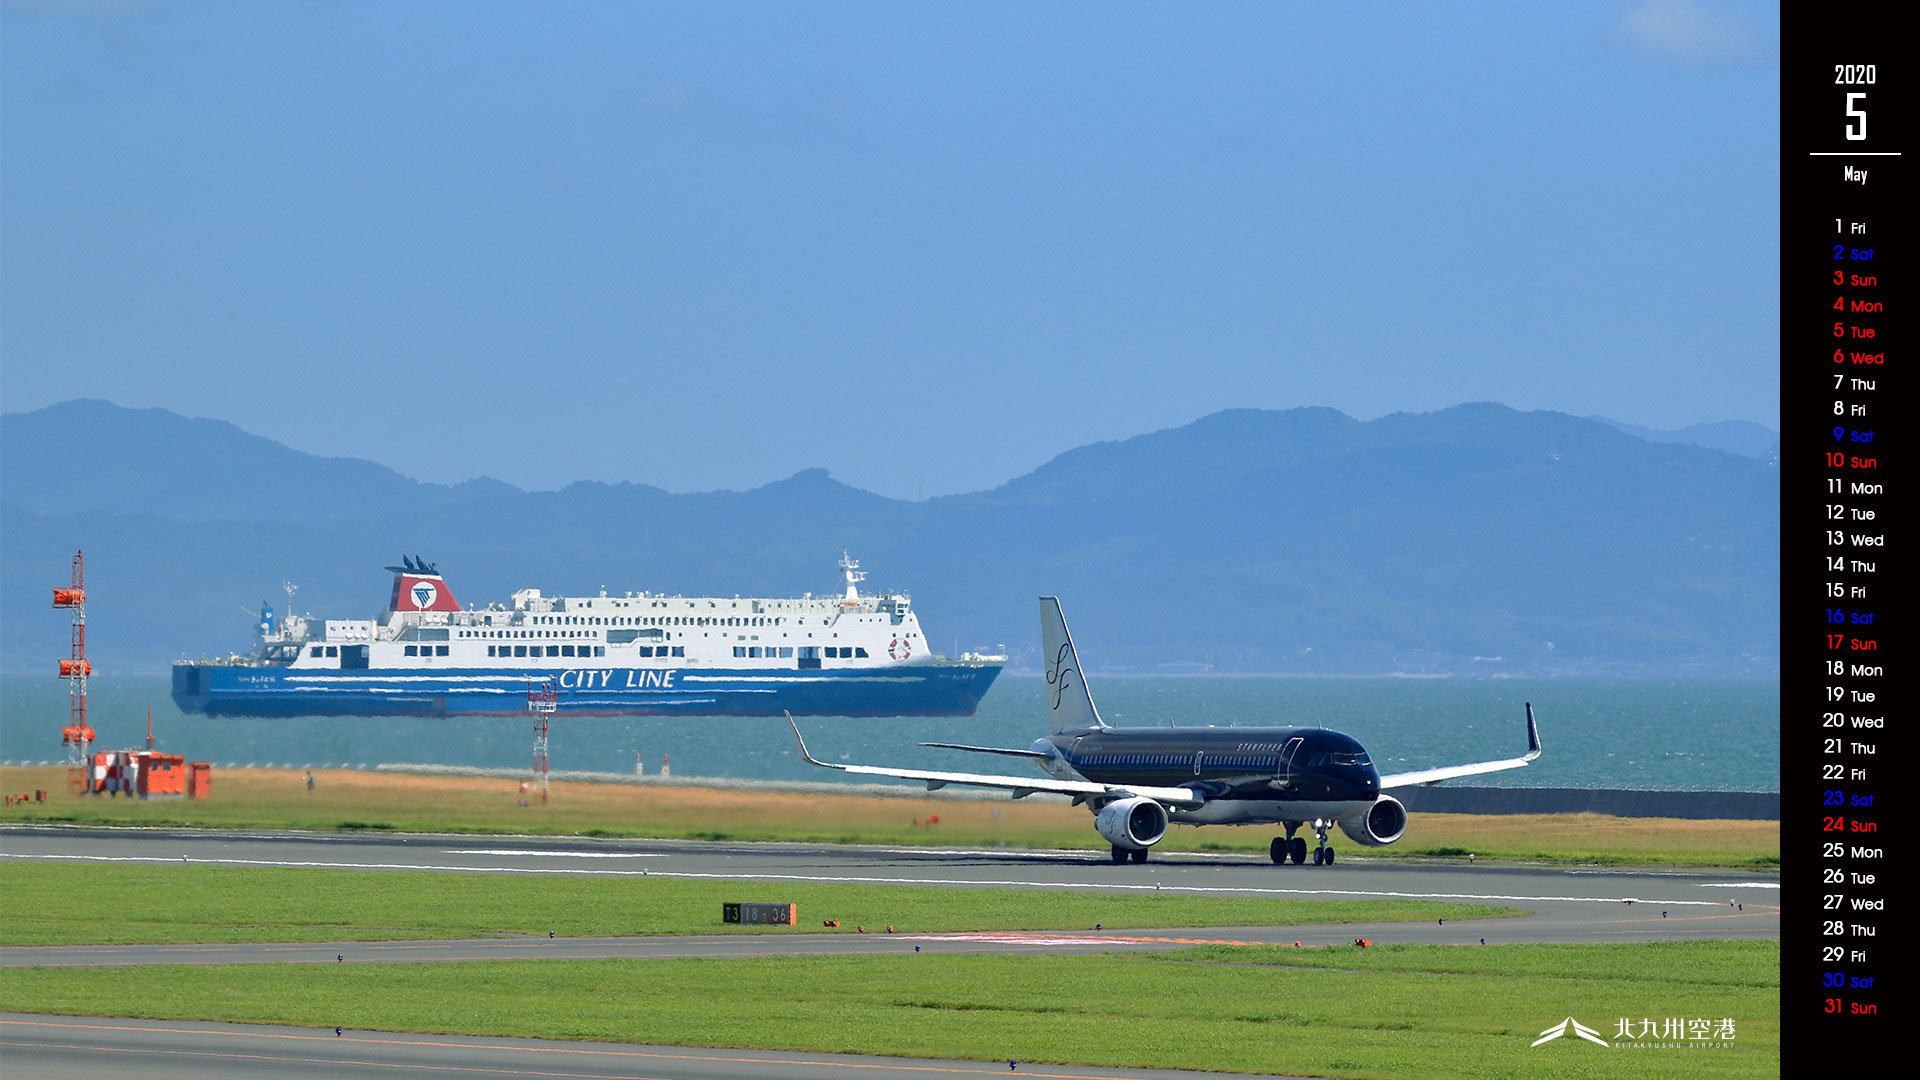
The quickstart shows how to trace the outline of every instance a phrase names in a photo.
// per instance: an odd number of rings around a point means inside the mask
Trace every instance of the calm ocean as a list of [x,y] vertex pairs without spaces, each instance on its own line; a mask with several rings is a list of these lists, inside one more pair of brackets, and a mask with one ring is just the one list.
[[[1511,680],[1102,677],[1094,673],[1092,689],[1107,723],[1121,725],[1321,724],[1347,732],[1366,744],[1383,773],[1519,755],[1525,748],[1523,701],[1534,703],[1546,753],[1530,768],[1478,779],[1476,783],[1507,786],[1776,791],[1779,785],[1779,683],[1767,680]],[[144,743],[146,707],[152,705],[156,748],[223,765],[356,766],[408,763],[511,769],[526,768],[532,750],[529,719],[304,718],[267,720],[184,716],[173,706],[165,677],[93,678],[88,711],[104,748]],[[651,775],[670,756],[674,776],[821,781],[840,775],[800,763],[782,718],[556,719],[549,737],[552,769],[632,773],[637,758]],[[1037,677],[1001,677],[971,718],[854,719],[801,718],[810,749],[822,759],[910,767],[1017,772],[1020,762],[918,747],[921,740],[1023,748],[1046,730],[1042,683]],[[0,677],[0,761],[15,764],[64,761],[58,733],[69,711],[65,683],[50,675]]]

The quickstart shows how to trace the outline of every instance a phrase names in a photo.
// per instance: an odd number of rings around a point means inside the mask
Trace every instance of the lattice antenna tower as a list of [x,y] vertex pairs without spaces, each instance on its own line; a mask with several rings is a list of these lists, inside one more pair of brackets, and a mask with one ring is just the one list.
[[69,791],[75,795],[87,790],[86,767],[95,733],[87,721],[87,685],[91,663],[86,656],[84,566],[83,553],[77,550],[72,560],[71,587],[53,589],[53,608],[67,608],[71,612],[72,622],[70,657],[59,661],[59,675],[70,683],[70,720],[62,731],[62,741],[67,753]]
[[548,743],[549,719],[557,710],[557,692],[553,680],[547,679],[536,685],[529,679],[528,708],[533,717],[533,747],[532,764],[534,777],[538,787],[540,803],[545,806],[548,802],[549,786]]

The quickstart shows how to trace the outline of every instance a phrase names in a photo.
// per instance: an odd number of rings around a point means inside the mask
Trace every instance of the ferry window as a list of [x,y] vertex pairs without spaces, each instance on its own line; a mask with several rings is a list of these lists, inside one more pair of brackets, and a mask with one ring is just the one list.
[[638,650],[640,655],[645,658],[651,658],[654,654],[654,648],[651,646],[640,646]]
[[781,647],[779,650],[779,656],[782,658],[791,658],[793,655],[793,647]]
[[409,645],[405,647],[404,652],[406,656],[417,656],[419,652],[418,647],[414,645]]
[[550,657],[557,657],[559,654],[559,646],[553,645],[546,646],[546,655]]
[[310,656],[316,658],[324,656],[324,648],[321,646],[313,646],[310,651]]
[[450,653],[450,646],[446,645],[438,645],[434,647],[436,656],[448,656]]
[[761,658],[761,651],[760,647],[748,647],[748,658]]
[[490,645],[487,648],[487,654],[490,658],[496,655],[496,646]]
[[574,646],[569,644],[561,647],[561,652],[563,656],[571,657],[574,656]]
[[867,651],[864,647],[856,647],[854,651],[855,658],[868,658],[869,655]]
[[597,657],[601,657],[605,656],[605,646],[594,646],[594,655]]
[[338,646],[328,646],[326,650],[326,655],[329,657],[338,657]]
[[523,645],[517,645],[513,647],[515,657],[526,657],[527,653],[527,646]]
[[672,649],[672,655],[675,657],[685,657],[684,646],[674,646]]
[[744,657],[747,655],[747,651],[745,647],[737,646],[733,648],[733,655],[736,657]]

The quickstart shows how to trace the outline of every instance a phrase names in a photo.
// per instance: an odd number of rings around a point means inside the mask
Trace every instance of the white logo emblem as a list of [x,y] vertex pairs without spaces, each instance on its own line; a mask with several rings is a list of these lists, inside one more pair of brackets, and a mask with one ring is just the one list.
[[1599,1037],[1596,1030],[1587,1027],[1570,1017],[1560,1023],[1542,1032],[1542,1037],[1530,1044],[1535,1047],[1562,1037],[1571,1031],[1579,1037],[1607,1048],[1609,1044]]
[[424,610],[430,608],[434,603],[437,597],[437,589],[433,583],[426,581],[417,581],[412,585],[411,594],[417,609]]

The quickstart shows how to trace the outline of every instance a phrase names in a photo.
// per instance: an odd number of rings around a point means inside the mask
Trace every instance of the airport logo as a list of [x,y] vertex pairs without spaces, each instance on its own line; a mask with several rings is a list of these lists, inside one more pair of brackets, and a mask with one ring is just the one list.
[[410,592],[418,610],[426,610],[433,605],[437,597],[437,590],[433,583],[423,580],[414,583]]
[[1609,1047],[1608,1043],[1600,1037],[1595,1029],[1588,1028],[1569,1016],[1558,1024],[1543,1031],[1540,1038],[1530,1045],[1535,1047],[1558,1039],[1570,1033],[1605,1048]]
[[1600,1037],[1598,1032],[1570,1017],[1544,1031],[1531,1045],[1535,1047],[1572,1035],[1611,1050],[1664,1049],[1730,1049],[1735,1045],[1736,1023],[1732,1018],[1678,1017],[1646,1018],[1618,1017],[1612,1043]]

